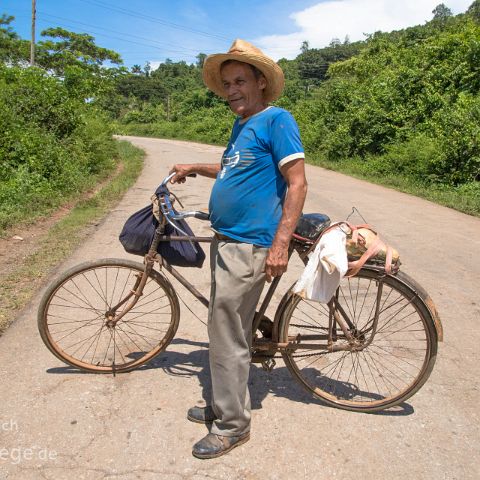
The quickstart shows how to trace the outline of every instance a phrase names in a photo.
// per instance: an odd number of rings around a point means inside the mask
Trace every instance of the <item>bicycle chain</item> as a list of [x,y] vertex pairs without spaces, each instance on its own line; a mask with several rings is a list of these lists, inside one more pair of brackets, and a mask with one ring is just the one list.
[[[309,357],[317,355],[324,355],[331,352],[318,352],[320,353],[302,354],[294,354],[290,356],[297,358],[300,357]],[[255,355],[256,358],[263,358],[267,359],[272,358],[283,358],[282,355],[276,355],[272,356],[266,355]]]
[[[290,356],[297,358],[302,357],[309,357],[317,355],[324,355],[329,353],[331,352],[317,352],[319,353],[301,354],[294,354]],[[283,358],[282,355],[276,355],[272,356],[268,355],[255,355],[256,358],[266,358],[264,359],[273,358]],[[308,328],[311,329],[317,329],[321,330],[328,331],[328,329],[324,327],[309,326]],[[292,327],[296,327],[305,328],[305,325],[291,324],[289,325]]]

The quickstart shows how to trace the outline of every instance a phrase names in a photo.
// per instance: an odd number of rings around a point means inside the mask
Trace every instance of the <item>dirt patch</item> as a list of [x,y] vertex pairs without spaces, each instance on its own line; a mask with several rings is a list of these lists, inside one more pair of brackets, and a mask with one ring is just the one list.
[[[24,271],[33,255],[39,251],[52,228],[72,211],[75,206],[81,202],[92,198],[105,186],[120,174],[125,166],[121,162],[114,172],[93,188],[85,192],[73,201],[68,202],[48,216],[37,219],[29,225],[24,224],[8,229],[0,240],[0,282],[2,294],[0,298],[0,333],[8,325],[10,316],[24,306],[25,302],[42,283],[43,276],[39,275],[35,278],[23,278],[20,272]],[[88,225],[85,230],[89,229]]]
[[113,173],[93,188],[85,192],[79,197],[65,204],[47,217],[43,217],[36,220],[30,225],[21,225],[8,229],[2,238],[0,238],[0,281],[18,268],[31,254],[36,252],[41,242],[46,236],[51,228],[67,215],[80,201],[87,200],[93,197],[106,185],[122,172],[124,167],[121,162]]

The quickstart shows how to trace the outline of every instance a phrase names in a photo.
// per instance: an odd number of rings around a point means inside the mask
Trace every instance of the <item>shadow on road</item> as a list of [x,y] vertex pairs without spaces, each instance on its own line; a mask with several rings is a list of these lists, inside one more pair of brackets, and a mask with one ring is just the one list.
[[[203,398],[208,405],[211,399],[210,395],[211,389],[208,353],[208,343],[192,341],[187,339],[176,338],[171,341],[168,351],[162,353],[148,363],[138,368],[137,370],[161,369],[169,375],[180,377],[197,377],[201,387]],[[252,409],[261,409],[263,400],[270,394],[277,397],[286,398],[292,401],[323,406],[327,406],[301,387],[299,383],[293,378],[287,368],[283,366],[276,367],[272,372],[267,372],[255,364],[251,364],[249,384],[252,404]],[[405,402],[395,407],[384,411],[371,413],[375,415],[394,416],[405,416],[413,414],[415,409]],[[90,372],[84,372],[72,367],[48,368],[47,373],[58,374],[87,374]],[[201,349],[185,352],[187,353],[169,350],[176,345],[180,346],[199,347]]]

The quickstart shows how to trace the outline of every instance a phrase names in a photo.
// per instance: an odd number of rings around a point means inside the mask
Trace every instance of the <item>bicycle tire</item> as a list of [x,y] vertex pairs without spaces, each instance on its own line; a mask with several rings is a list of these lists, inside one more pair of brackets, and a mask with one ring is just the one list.
[[120,373],[130,371],[149,361],[166,348],[175,335],[179,321],[179,305],[178,298],[170,282],[157,271],[152,269],[142,294],[135,306],[114,326],[108,326],[106,314],[113,305],[117,305],[132,289],[139,274],[143,273],[145,265],[124,259],[103,259],[97,261],[83,263],[67,271],[51,284],[42,298],[38,313],[38,326],[41,337],[48,349],[58,358],[67,364],[82,370],[99,373]]
[[[294,378],[316,397],[328,405],[349,411],[375,412],[399,405],[419,390],[429,377],[436,359],[438,338],[433,319],[429,310],[416,292],[409,276],[400,271],[397,275],[386,275],[377,269],[362,268],[355,277],[343,279],[337,293],[337,301],[353,320],[354,328],[350,328],[360,343],[369,341],[380,275],[383,280],[377,331],[370,345],[357,352],[348,350],[329,352],[327,338],[308,340],[308,336],[328,337],[328,306],[303,299],[297,295],[289,294],[279,313],[279,342],[297,342],[297,350],[281,352],[285,363]],[[345,336],[337,324],[337,344],[348,344]],[[307,350],[307,344],[325,348],[326,350]]]

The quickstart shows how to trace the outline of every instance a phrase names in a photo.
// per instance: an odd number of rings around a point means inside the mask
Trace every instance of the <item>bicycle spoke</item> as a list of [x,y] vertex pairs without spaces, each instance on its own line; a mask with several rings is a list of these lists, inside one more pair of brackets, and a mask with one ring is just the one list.
[[94,351],[92,355],[92,358],[90,362],[91,364],[95,364],[94,361],[95,356],[97,351],[101,336],[102,332],[105,327],[105,325],[102,325],[102,329],[100,331],[98,336],[97,337],[97,342]]
[[[363,296],[363,300],[361,306],[360,305],[360,310],[358,314],[358,319],[362,318],[362,314],[365,304],[370,288],[372,282],[371,281],[368,283],[367,290]],[[358,288],[357,293],[360,288],[360,278],[358,278]]]
[[[97,317],[87,322],[86,324],[74,329],[71,329],[70,333],[64,336],[59,339],[57,339],[57,342],[60,342],[65,338],[80,330],[81,329],[91,326],[92,326],[93,322],[96,320],[100,319],[102,317]],[[61,332],[59,333],[63,333],[65,332]]]
[[115,277],[113,284],[113,287],[110,299],[109,305],[114,305],[114,301],[113,301],[115,297],[114,297],[117,284],[118,278],[120,271],[117,267]]
[[[47,316],[50,318],[64,319],[64,321],[58,322],[48,322],[48,325],[62,325],[74,323],[83,323],[86,321],[84,320],[71,320],[67,319],[70,317],[66,317],[50,314]],[[100,318],[100,316],[98,316],[94,318]]]
[[[77,290],[79,294],[85,303],[91,307],[92,309],[97,310],[92,304],[88,298],[82,291],[78,286],[75,281],[75,278],[71,278],[70,280]],[[65,285],[64,284],[63,288],[68,291]],[[74,292],[71,292],[72,295],[75,295]]]
[[352,310],[350,308],[350,303],[347,299],[344,292],[342,287],[340,285],[339,290],[339,291],[342,295],[344,304],[347,308],[351,319],[354,318]]
[[[388,324],[389,322],[388,328],[390,328],[395,325],[407,318],[413,315],[416,315],[416,311],[413,311],[403,317],[400,318],[392,324],[390,323],[393,318],[389,320]],[[380,333],[384,333],[385,328],[387,328],[387,324],[383,324],[381,328],[377,331]],[[421,324],[421,320],[416,320],[410,325],[413,325],[420,322]]]
[[[89,310],[94,312],[98,314],[102,314],[97,309],[93,309],[80,306],[77,306],[75,303],[74,305],[62,304],[52,303],[51,306],[53,307],[57,307],[73,309],[82,310]],[[67,301],[68,303],[68,300],[64,300]]]
[[[375,365],[379,365],[383,367],[383,369],[390,373],[391,373],[399,379],[401,380],[401,378],[396,375],[384,365],[384,364],[380,359],[380,357],[378,354],[376,360],[377,361],[373,360],[372,354],[376,353],[371,350],[368,351],[370,358],[371,358]],[[399,388],[395,383],[394,385],[393,381],[388,378],[388,376],[382,373],[383,374],[380,374],[382,379],[387,381],[397,390],[399,390]]]
[[[133,298],[131,291],[144,274],[144,267],[128,261],[116,260],[93,263],[86,268],[82,266],[76,271],[68,273],[49,294],[48,301],[44,305],[45,310],[39,325],[43,339],[57,356],[73,366],[92,371],[126,371],[146,361],[167,346],[178,326],[178,301],[168,281],[153,271],[148,277],[142,290],[138,299]],[[106,311],[115,315],[125,314],[120,321],[106,315]],[[113,305],[120,305],[115,312],[110,312]],[[129,308],[135,300],[135,306]]]
[[[162,298],[154,298],[150,300],[151,301],[141,303],[140,301],[129,311],[136,313],[136,310],[141,307],[144,307],[152,303],[157,302]],[[154,293],[153,291],[152,293]]]
[[93,269],[93,273],[95,278],[96,279],[101,292],[102,292],[102,296],[101,297],[105,305],[105,310],[109,310],[109,307],[107,301],[107,297],[106,293],[103,288],[98,277],[97,271]]
[[[418,366],[411,363],[405,360],[406,357],[395,355],[389,352],[385,349],[377,345],[373,345],[372,347],[380,350],[388,354],[388,356],[391,356],[402,361],[403,362],[416,370],[418,369]],[[397,368],[401,370],[408,375],[413,376],[410,372],[408,372],[405,370],[397,363],[392,362]],[[374,349],[373,351],[372,349],[372,353],[375,353]]]
[[103,360],[102,365],[105,365],[108,354],[110,347],[110,343],[111,345],[112,337],[110,333],[110,338],[107,346],[105,350],[105,354]]
[[[158,312],[158,310],[161,310],[167,307],[169,305],[165,305],[165,306],[157,308],[156,310],[152,310],[151,312],[147,313],[149,315],[154,313],[157,312],[156,315],[160,315],[164,314],[169,316],[170,312]],[[132,320],[143,317],[146,314],[142,314],[141,312],[141,314],[131,317],[132,318],[128,317],[130,321],[131,320]]]
[[96,338],[94,337],[91,343],[85,352],[80,359],[82,362],[88,352],[95,342],[96,339],[97,343],[97,345],[99,341],[103,330],[105,326],[105,324],[103,324],[98,334],[97,336],[96,334]]
[[[97,312],[100,313],[99,310],[92,305],[88,302],[85,301],[77,295],[75,294],[65,287],[62,289],[69,293],[81,302],[84,304],[80,304],[80,305],[72,301],[65,298],[59,294],[57,294],[57,298],[67,303],[68,304],[69,302],[78,308],[84,309],[87,310],[92,310]],[[68,307],[70,305],[64,305]]]
[[[330,404],[353,410],[373,411],[382,409],[384,405],[396,405],[413,393],[416,385],[425,380],[426,365],[432,354],[430,349],[431,339],[422,313],[417,306],[421,302],[414,292],[391,276],[380,276],[374,270],[366,271],[362,269],[356,277],[344,279],[338,289],[335,301],[349,325],[352,338],[346,339],[338,329],[338,325],[335,321],[329,334],[329,316],[311,309],[308,301],[299,300],[295,303],[285,305],[283,316],[289,319],[287,324],[281,316],[281,341],[300,340],[294,349],[283,354],[288,368],[316,395]],[[302,341],[310,347],[317,345],[324,355],[313,355],[310,349],[302,348]],[[328,341],[333,341],[333,348],[329,349]],[[382,291],[379,297],[379,287]]]
[[103,327],[103,324],[94,334],[89,337],[87,337],[67,346],[66,349],[69,349],[73,347],[77,346],[77,350],[76,348],[70,355],[74,356],[84,343],[95,337],[101,331]]
[[[368,383],[364,372],[362,366],[362,364],[359,359],[358,363],[359,365],[360,371],[363,377],[365,384],[366,390],[369,391],[371,390],[368,385]],[[358,352],[359,357],[363,352]]]
[[[129,321],[124,323],[127,323],[139,326],[143,328],[147,328],[150,330],[152,330],[160,332],[164,332],[166,330],[164,329],[160,329],[149,326],[146,326],[135,322],[134,322]],[[167,322],[164,323],[168,324]]]
[[[155,346],[156,345],[155,342],[152,344],[148,343],[151,341],[149,340],[155,337],[151,337],[144,335],[141,334],[136,331],[135,330],[132,326],[127,323],[123,322],[122,325],[123,327],[128,328],[130,329],[129,333],[136,335],[144,340],[151,348]],[[124,332],[125,332],[123,329],[121,330]],[[118,323],[117,326],[118,328]]]
[[127,332],[122,329],[120,325],[117,325],[117,327],[121,332],[125,334],[125,335],[137,348],[139,352],[141,352],[145,350],[137,344]]

